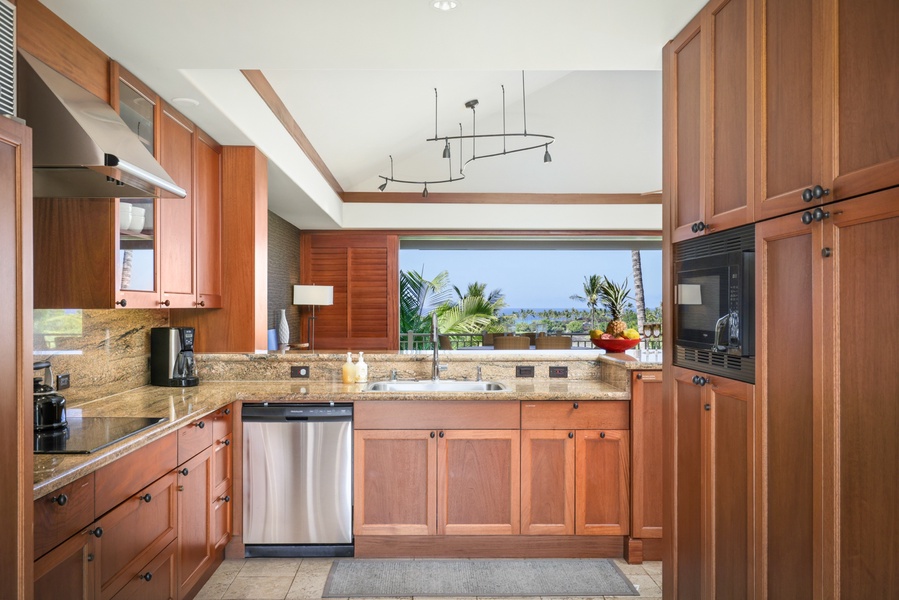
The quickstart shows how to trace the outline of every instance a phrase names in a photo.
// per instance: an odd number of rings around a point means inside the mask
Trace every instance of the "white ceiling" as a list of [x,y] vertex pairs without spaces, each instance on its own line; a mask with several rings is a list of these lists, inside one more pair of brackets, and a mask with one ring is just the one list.
[[[462,104],[477,97],[477,133],[502,132],[502,84],[505,88],[506,131],[523,131],[521,70],[526,74],[527,132],[553,135],[552,162],[544,165],[542,149],[474,162],[465,169],[465,181],[430,187],[430,192],[557,193],[640,193],[661,188],[661,49],[700,9],[705,0],[461,0],[458,9],[446,13],[433,9],[427,0],[120,0],[116,2],[43,0],[44,4],[168,100],[187,97],[199,100],[199,106],[173,103],[222,144],[255,144],[270,159],[270,209],[302,228],[373,227],[444,228],[454,205],[402,205],[342,203],[238,70],[261,70],[345,191],[373,191],[389,171],[388,155],[394,155],[396,177],[417,180],[448,176],[441,144],[424,140],[435,135],[434,87],[439,93],[437,135],[471,133],[471,111]],[[524,204],[517,212],[507,206],[488,222],[481,218],[477,228],[559,229],[661,227],[661,208],[584,206],[555,213]],[[421,192],[421,187],[391,184],[390,191]],[[452,147],[457,170],[458,146]]]

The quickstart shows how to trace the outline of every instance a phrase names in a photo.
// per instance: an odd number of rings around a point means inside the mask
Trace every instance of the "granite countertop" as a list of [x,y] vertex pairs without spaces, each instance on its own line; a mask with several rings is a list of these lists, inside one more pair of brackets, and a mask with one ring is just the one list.
[[[165,421],[91,454],[71,455],[38,454],[34,456],[34,498],[39,498],[53,490],[88,474],[139,448],[168,434],[232,402],[357,402],[387,400],[402,400],[491,401],[508,399],[519,400],[629,400],[630,390],[593,380],[571,380],[521,379],[503,381],[510,390],[501,392],[413,392],[389,393],[364,391],[364,384],[347,384],[319,381],[224,381],[204,382],[193,388],[171,388],[146,386],[73,406],[67,409],[70,416],[123,416],[166,417]],[[629,368],[646,368],[633,366],[643,363],[622,359]]]

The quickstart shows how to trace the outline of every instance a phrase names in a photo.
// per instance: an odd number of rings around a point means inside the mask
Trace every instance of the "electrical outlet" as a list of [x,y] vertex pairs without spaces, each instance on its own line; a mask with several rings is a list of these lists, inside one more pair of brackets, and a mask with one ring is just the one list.
[[66,389],[70,387],[70,374],[66,373],[64,374],[58,374],[56,377],[56,390],[62,390]]
[[568,366],[549,366],[549,378],[568,378]]
[[310,374],[310,366],[290,366],[290,374],[291,378],[309,378]]
[[517,365],[516,368],[516,377],[529,377],[533,378],[535,375],[535,366],[525,366]]

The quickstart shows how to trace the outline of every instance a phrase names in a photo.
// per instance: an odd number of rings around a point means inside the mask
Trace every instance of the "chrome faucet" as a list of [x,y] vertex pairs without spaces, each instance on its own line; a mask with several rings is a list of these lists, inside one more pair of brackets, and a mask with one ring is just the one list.
[[433,348],[432,367],[432,381],[438,381],[440,378],[440,372],[446,370],[446,366],[439,363],[439,340],[438,323],[436,311],[432,313],[431,324],[431,339]]

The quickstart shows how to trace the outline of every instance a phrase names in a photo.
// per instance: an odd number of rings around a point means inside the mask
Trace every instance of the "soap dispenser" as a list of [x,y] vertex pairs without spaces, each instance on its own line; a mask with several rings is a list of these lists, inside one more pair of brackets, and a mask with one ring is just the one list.
[[355,366],[355,381],[358,383],[362,383],[367,382],[368,372],[368,366],[365,362],[363,356],[365,352],[359,352],[359,358]]
[[347,359],[342,368],[342,380],[344,384],[351,384],[355,382],[356,376],[355,367],[352,360],[352,353],[347,351]]

